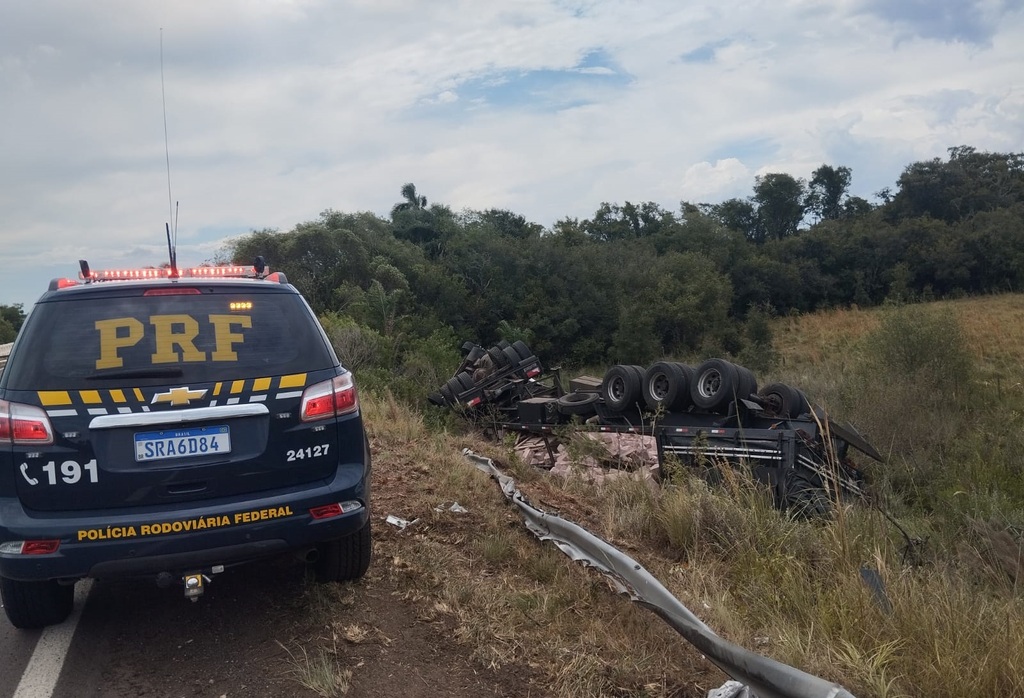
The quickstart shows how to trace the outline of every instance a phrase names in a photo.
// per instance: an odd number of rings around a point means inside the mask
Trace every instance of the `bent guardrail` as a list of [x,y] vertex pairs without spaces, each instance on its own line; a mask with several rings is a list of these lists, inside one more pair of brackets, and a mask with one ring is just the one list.
[[464,449],[463,453],[476,467],[496,480],[509,501],[519,508],[524,517],[527,528],[540,539],[550,541],[571,558],[594,568],[609,578],[619,591],[655,613],[729,676],[745,685],[753,698],[853,698],[852,694],[843,687],[741,647],[719,637],[665,588],[656,578],[630,557],[578,525],[532,506],[517,488],[514,480],[500,471],[491,460]]

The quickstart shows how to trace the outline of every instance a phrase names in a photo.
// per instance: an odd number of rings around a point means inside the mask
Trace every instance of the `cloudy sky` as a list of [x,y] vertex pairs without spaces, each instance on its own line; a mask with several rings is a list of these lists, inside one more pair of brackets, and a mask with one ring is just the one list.
[[387,214],[408,181],[431,201],[458,209],[508,208],[547,228],[563,217],[589,218],[602,202],[653,201],[676,211],[681,200],[707,203],[750,194],[755,175],[781,171],[805,178],[822,163],[853,168],[852,193],[868,198],[895,181],[909,162],[945,156],[947,147],[964,144],[999,153],[1024,151],[1024,0],[466,0],[4,0],[0,6],[0,303],[33,303],[52,277],[74,275],[81,257],[97,268],[162,263],[166,254],[163,229],[175,200],[178,207],[178,258],[182,267],[211,258],[227,237],[266,227],[286,230],[329,209]]

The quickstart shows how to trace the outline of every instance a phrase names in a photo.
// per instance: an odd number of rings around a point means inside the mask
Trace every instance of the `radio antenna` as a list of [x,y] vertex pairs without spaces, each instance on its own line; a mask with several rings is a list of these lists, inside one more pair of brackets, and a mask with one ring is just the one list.
[[168,189],[169,219],[175,222],[173,237],[173,241],[169,224],[165,224],[168,240],[169,260],[173,276],[177,276],[176,261],[176,245],[177,223],[172,197],[169,155],[169,145],[166,110],[166,101],[164,79],[163,32],[162,26],[160,32],[160,66],[163,121],[165,140],[165,153]]

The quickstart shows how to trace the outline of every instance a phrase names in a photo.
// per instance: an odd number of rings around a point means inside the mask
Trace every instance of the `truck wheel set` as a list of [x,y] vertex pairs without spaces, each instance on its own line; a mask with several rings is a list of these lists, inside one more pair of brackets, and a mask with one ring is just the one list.
[[862,494],[863,475],[849,455],[851,447],[880,462],[882,457],[852,425],[835,422],[823,409],[813,406],[801,389],[775,382],[759,390],[757,378],[746,368],[720,358],[710,358],[695,366],[671,361],[658,361],[647,367],[623,364],[609,367],[602,379],[583,375],[569,380],[569,392],[564,391],[558,369],[545,373],[539,361],[524,342],[501,342],[488,349],[468,341],[462,347],[465,357],[452,378],[427,398],[435,405],[452,408],[466,418],[494,432],[516,431],[551,438],[566,428],[654,436],[660,463],[670,458],[688,465],[730,464],[748,466],[755,477],[770,487],[778,505],[801,516],[827,516],[834,501]]

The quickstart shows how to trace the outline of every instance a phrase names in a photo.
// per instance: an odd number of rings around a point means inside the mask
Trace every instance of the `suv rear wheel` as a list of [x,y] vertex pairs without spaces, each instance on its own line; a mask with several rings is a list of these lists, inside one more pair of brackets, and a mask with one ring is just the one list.
[[319,544],[317,548],[317,557],[314,568],[318,582],[338,582],[353,581],[363,577],[369,566],[372,553],[371,524],[368,518],[366,524],[356,532],[343,538]]
[[56,580],[38,581],[22,581],[0,578],[0,593],[5,611],[12,625],[21,629],[35,629],[63,622],[70,614],[73,608],[74,596],[74,584],[60,584]]

